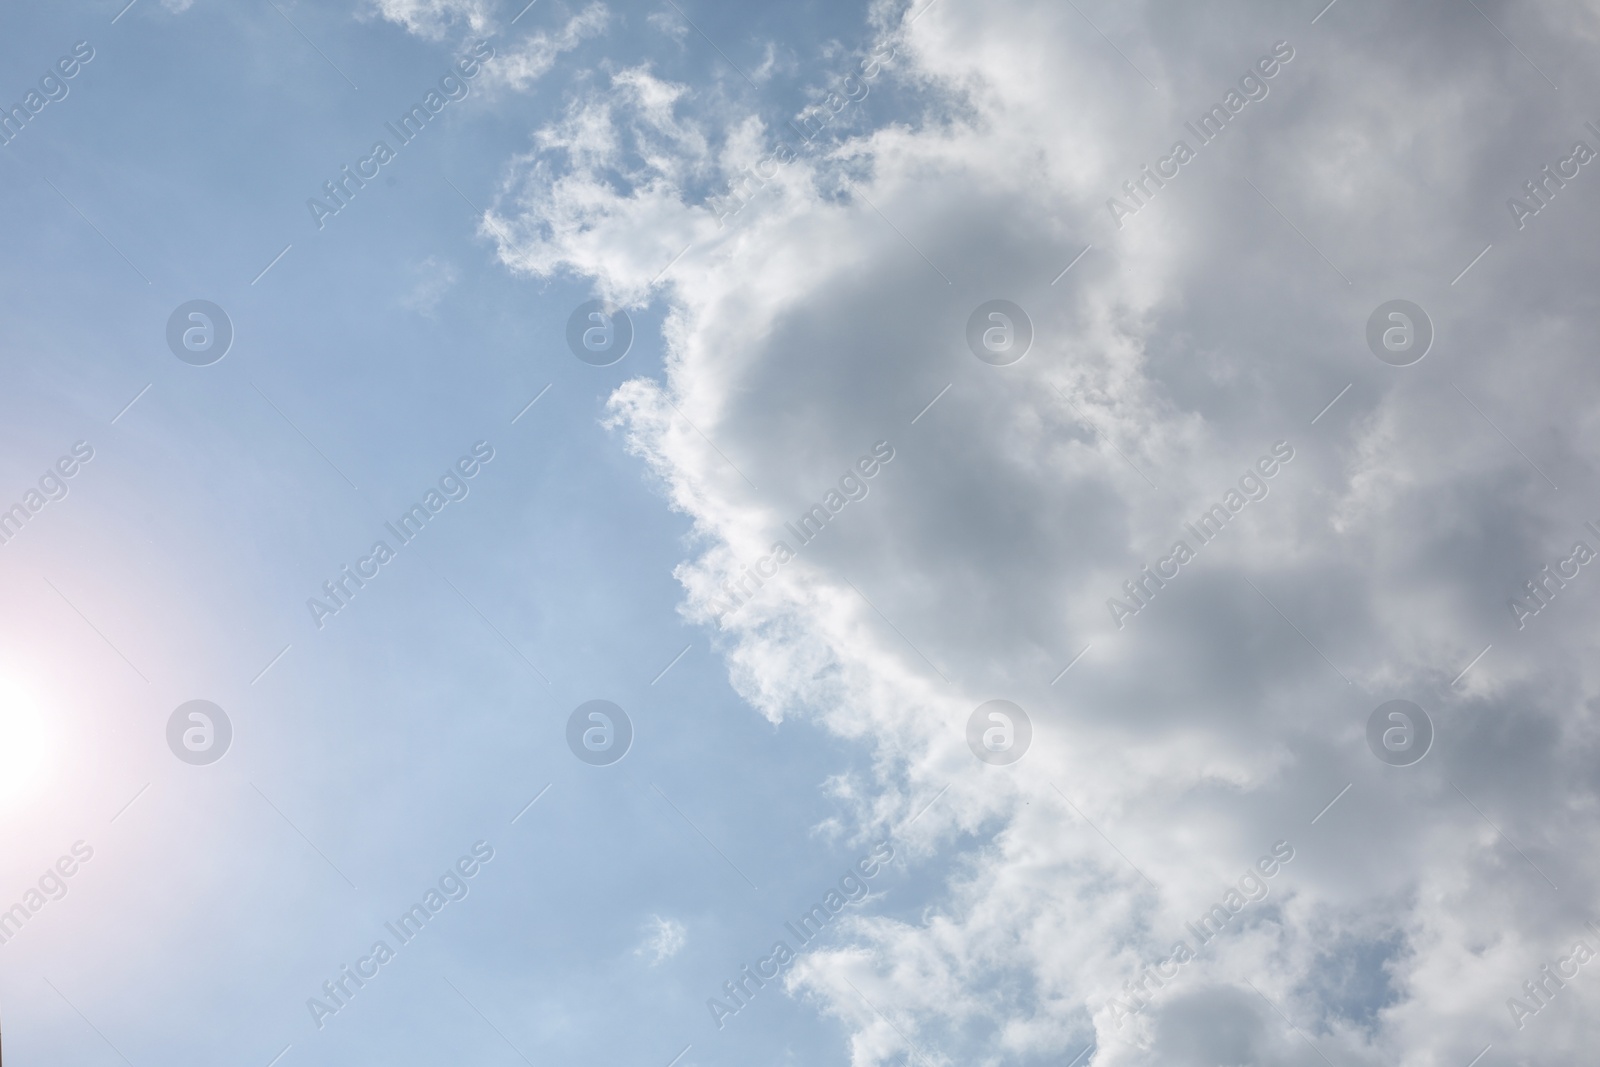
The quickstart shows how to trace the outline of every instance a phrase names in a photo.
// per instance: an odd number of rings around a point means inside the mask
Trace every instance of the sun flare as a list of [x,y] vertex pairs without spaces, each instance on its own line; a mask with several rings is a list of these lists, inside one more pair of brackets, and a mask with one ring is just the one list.
[[9,809],[28,798],[46,778],[54,756],[53,735],[37,703],[27,691],[11,680],[0,677],[0,810]]

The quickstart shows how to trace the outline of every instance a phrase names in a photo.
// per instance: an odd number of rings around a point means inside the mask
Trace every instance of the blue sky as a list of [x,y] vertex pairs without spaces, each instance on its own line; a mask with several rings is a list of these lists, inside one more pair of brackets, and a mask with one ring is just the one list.
[[[836,812],[819,782],[858,757],[803,725],[775,731],[731,692],[704,630],[681,621],[672,574],[687,529],[600,421],[607,395],[625,377],[660,373],[660,311],[641,309],[632,353],[610,369],[579,364],[563,346],[566,314],[589,295],[584,281],[509,277],[460,195],[487,206],[507,156],[612,54],[645,54],[698,77],[720,61],[694,38],[683,49],[633,14],[603,46],[582,46],[532,91],[455,103],[320,232],[303,203],[440,77],[458,52],[358,9],[302,5],[282,10],[359,87],[357,92],[269,4],[243,9],[201,3],[179,14],[146,0],[122,15],[81,4],[12,13],[3,62],[14,96],[80,39],[96,54],[5,152],[12,250],[3,269],[18,315],[7,316],[6,475],[20,493],[79,439],[96,449],[66,496],[6,546],[9,595],[30,608],[9,627],[9,667],[48,720],[54,756],[46,781],[7,817],[9,886],[81,838],[96,851],[63,900],[10,945],[3,978],[11,1055],[74,1063],[131,1062],[266,1062],[289,1044],[285,1064],[428,1058],[511,1064],[519,1056],[445,984],[447,976],[530,1058],[664,1063],[691,1042],[696,1063],[775,1054],[799,1062],[837,1054],[838,1032],[779,995],[721,1035],[710,1029],[703,1002],[857,855],[811,829]],[[469,897],[321,1032],[304,1003],[479,839],[497,850]],[[304,605],[479,440],[496,450],[469,492],[320,631]],[[617,767],[585,768],[562,745],[566,713],[592,696],[619,701],[637,723],[635,750]],[[235,723],[235,749],[214,767],[187,768],[162,747],[169,704],[215,700]],[[174,360],[162,336],[171,308],[193,297],[220,303],[237,331],[227,358],[203,369]],[[683,950],[653,966],[636,952],[656,914],[685,930]],[[561,26],[571,13],[547,1],[493,41]],[[736,9],[700,13],[737,40],[756,31]],[[825,35],[792,13],[783,33],[810,50]],[[698,835],[702,831],[757,882],[756,892]],[[547,784],[551,790],[513,826],[509,820]]]
[[[1593,131],[1595,15],[1539,3],[1171,7],[1103,2],[501,4],[490,0],[140,1],[24,7],[2,17],[0,102],[18,103],[79,41],[94,54],[0,152],[8,238],[0,263],[0,506],[28,514],[0,554],[0,1018],[18,1064],[273,1063],[1072,1065],[1571,1061],[1599,994],[1579,979],[1519,1019],[1524,980],[1600,936],[1591,926],[1595,604],[1574,539],[1595,545],[1590,166],[1549,185],[1531,218],[1511,204]],[[809,949],[719,1027],[708,1004],[885,840],[895,851]],[[893,451],[866,489],[727,615],[728,592],[863,455]],[[1167,985],[1130,993],[1262,855],[1295,858]],[[1126,187],[1269,55],[1268,89],[1154,192]],[[627,310],[636,339],[624,360],[596,368],[566,348],[568,315],[592,298]],[[625,759],[593,767],[567,747],[568,715],[597,698],[622,706],[635,730]],[[168,317],[194,299],[220,305],[234,329],[225,357],[196,367],[167,348]],[[194,699],[223,708],[233,735],[220,760],[196,766],[169,749],[169,719]],[[1401,298],[1430,318],[1434,346],[1412,365],[1369,349],[1368,319]],[[1433,747],[1411,764],[1370,747],[1368,717],[1399,698],[1431,715]],[[969,717],[995,699],[1026,709],[1026,758],[996,766],[969,747]],[[1032,349],[1009,363],[972,350],[968,317],[999,299],[1031,316]],[[387,129],[475,47],[495,57],[403,148]],[[306,201],[384,138],[397,154],[320,228]],[[387,529],[472,454],[479,469],[409,544]],[[398,953],[329,1018],[307,1003],[383,939]],[[307,604],[383,539],[398,552],[333,616]],[[478,868],[404,948],[394,924],[476,848]],[[1174,574],[1159,561],[1219,501],[1229,522]],[[1290,455],[1247,507],[1224,503],[1261,457]],[[763,162],[809,116],[827,128],[792,159]]]

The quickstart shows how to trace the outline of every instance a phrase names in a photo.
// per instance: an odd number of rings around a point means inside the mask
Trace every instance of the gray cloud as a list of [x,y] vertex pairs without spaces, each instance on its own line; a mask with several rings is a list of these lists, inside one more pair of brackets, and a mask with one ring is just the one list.
[[[615,422],[695,526],[695,548],[679,569],[688,616],[709,622],[721,582],[762,552],[867,441],[892,440],[898,458],[803,557],[764,585],[717,634],[736,687],[772,720],[802,715],[873,751],[872,769],[842,785],[866,828],[898,825],[944,785],[950,795],[915,825],[910,852],[944,887],[923,913],[852,920],[849,944],[808,956],[789,983],[847,1026],[855,1064],[894,1062],[910,1038],[935,1062],[998,1062],[1098,1046],[1094,1064],[1468,1061],[1490,1042],[1507,1056],[1573,1058],[1587,985],[1519,1032],[1504,1008],[1525,977],[1580,935],[1596,867],[1589,855],[1595,681],[1583,655],[1598,601],[1587,569],[1524,631],[1505,602],[1597,521],[1586,281],[1594,268],[1587,167],[1520,231],[1505,201],[1587,133],[1592,15],[1536,5],[1334,7],[1323,16],[1252,3],[1211,9],[944,3],[899,28],[892,77],[915,105],[789,164],[723,226],[703,200],[780,130],[728,118],[644,69],[584,97],[509,168],[497,217],[504,262],[532,274],[581,273],[612,299],[667,304],[665,381],[630,380],[612,398]],[[1299,850],[1265,909],[1217,941],[1137,1022],[1115,1027],[1107,1003],[1259,854],[1281,839]],[[1296,458],[1123,629],[1104,604],[1280,440]],[[1118,229],[1105,203],[1282,40],[1295,54],[1216,139]],[[1030,709],[1036,747],[1012,769],[976,765],[961,736],[970,709],[1000,695]],[[1439,731],[1429,758],[1409,769],[1384,766],[1365,748],[1368,713],[1395,696],[1421,703]],[[1391,368],[1365,349],[1367,315],[1395,296],[1421,303],[1438,329],[1432,352],[1414,367]],[[1022,363],[992,368],[965,349],[966,316],[997,296],[1027,309],[1037,338]],[[898,1012],[898,1028],[862,1010],[845,979]]]

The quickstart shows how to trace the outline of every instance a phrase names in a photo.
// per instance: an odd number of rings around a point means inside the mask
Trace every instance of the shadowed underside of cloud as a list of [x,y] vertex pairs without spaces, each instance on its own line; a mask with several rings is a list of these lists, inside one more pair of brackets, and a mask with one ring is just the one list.
[[[1594,850],[1594,605],[1587,570],[1521,630],[1507,600],[1589,533],[1596,428],[1589,318],[1596,200],[1565,189],[1520,230],[1504,201],[1587,132],[1480,16],[1445,4],[1313,14],[1238,3],[1201,12],[1131,4],[1095,12],[1103,37],[1069,4],[943,2],[922,17],[882,4],[874,17],[896,51],[879,84],[899,90],[895,113],[849,111],[816,140],[736,111],[726,89],[696,90],[632,65],[581,91],[514,161],[482,231],[514,272],[587,276],[609,301],[666,304],[666,381],[628,380],[611,399],[612,420],[695,530],[679,575],[686,615],[715,629],[737,689],[771,720],[805,716],[872,752],[871,772],[830,783],[866,834],[900,827],[943,787],[949,792],[905,833],[911,862],[943,872],[941,896],[918,915],[857,917],[838,948],[802,959],[789,985],[848,1026],[854,1064],[923,1063],[1061,1061],[1093,1042],[1095,1064],[1467,1062],[1489,1042],[1520,1056],[1573,1057],[1597,995],[1580,979],[1519,1031],[1505,1001],[1585,932]],[[1588,67],[1563,51],[1593,39],[1593,19],[1549,6],[1489,9],[1562,73],[1562,96],[1583,100]],[[1419,702],[1438,730],[1429,758],[1408,769],[1380,764],[1365,741],[1368,714],[1393,697]],[[1011,768],[978,764],[964,740],[968,715],[994,696],[1018,701],[1034,720],[1033,750]],[[1423,304],[1438,336],[1422,363],[1395,369],[1366,350],[1368,314],[1395,296]],[[1023,361],[991,367],[967,348],[968,315],[995,297],[1022,305],[1036,337]],[[1295,854],[1203,944],[1191,931],[1279,841]],[[474,18],[472,5],[387,4],[391,19]],[[880,443],[893,457],[842,489],[841,479]],[[1191,127],[1216,104],[1228,122],[1209,142]],[[821,532],[802,540],[793,525],[822,505]],[[1181,140],[1193,156],[1153,182]],[[1210,538],[1191,525],[1220,507]]]

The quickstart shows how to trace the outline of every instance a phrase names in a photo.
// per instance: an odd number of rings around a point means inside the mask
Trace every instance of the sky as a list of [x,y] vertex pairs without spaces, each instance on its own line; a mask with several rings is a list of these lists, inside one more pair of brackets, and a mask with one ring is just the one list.
[[1600,141],[1600,6],[1489,0],[1148,3],[941,0],[783,3],[430,0],[101,0],[17,7],[0,16],[0,188],[7,204],[0,348],[0,1022],[18,1065],[374,1063],[1095,1067],[1394,1064],[1493,1067],[1582,1060],[1600,1003],[1597,792],[1600,492],[1593,342]]

